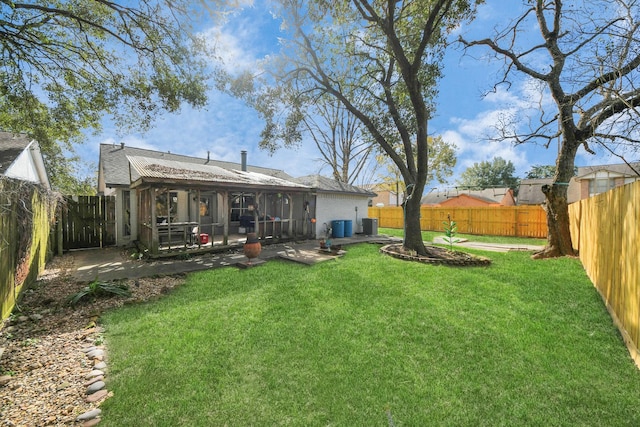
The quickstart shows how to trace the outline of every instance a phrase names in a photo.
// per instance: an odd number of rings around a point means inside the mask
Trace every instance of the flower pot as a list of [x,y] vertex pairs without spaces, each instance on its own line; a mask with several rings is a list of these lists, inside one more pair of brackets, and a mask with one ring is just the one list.
[[247,237],[246,241],[244,245],[244,255],[249,259],[249,263],[251,263],[251,260],[258,257],[261,252],[261,244],[255,233],[247,233]]

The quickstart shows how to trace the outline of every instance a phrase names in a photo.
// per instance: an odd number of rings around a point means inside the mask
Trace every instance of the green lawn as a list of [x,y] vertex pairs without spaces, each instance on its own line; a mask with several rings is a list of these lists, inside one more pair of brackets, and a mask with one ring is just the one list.
[[225,268],[189,275],[187,283],[160,301],[117,309],[102,316],[109,353],[108,389],[115,394],[102,405],[105,426],[421,426],[444,425],[483,426],[607,426],[640,425],[640,376],[601,301],[576,259],[532,261],[527,253],[481,253],[494,261],[491,267],[453,268],[406,262],[381,255],[375,245],[363,244],[351,247],[343,258],[309,267],[277,260],[253,269]]
[[[471,235],[458,233],[455,237],[459,238],[463,238],[473,242],[494,243],[509,243],[516,244],[539,245],[546,245],[546,239],[541,239],[522,237],[488,236]],[[423,240],[427,242],[433,242],[434,237],[445,237],[444,229],[440,231],[422,231]],[[398,237],[403,237],[403,229],[383,228],[379,228],[378,233]]]

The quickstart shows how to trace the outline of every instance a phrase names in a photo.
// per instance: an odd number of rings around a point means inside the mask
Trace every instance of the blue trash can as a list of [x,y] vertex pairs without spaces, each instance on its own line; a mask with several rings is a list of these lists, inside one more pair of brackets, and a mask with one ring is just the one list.
[[344,237],[352,237],[353,230],[352,225],[352,220],[344,220]]
[[340,238],[344,237],[344,220],[335,220],[333,221],[332,222],[332,237],[335,238]]

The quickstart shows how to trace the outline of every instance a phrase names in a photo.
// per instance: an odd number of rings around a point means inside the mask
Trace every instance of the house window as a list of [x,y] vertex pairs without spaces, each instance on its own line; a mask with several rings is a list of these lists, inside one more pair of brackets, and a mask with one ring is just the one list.
[[123,237],[127,237],[131,236],[131,208],[130,191],[123,191],[123,226],[124,224]]
[[610,178],[597,178],[589,181],[589,195],[592,196],[605,192],[615,187],[615,180]]
[[231,208],[231,221],[239,221],[241,217],[246,216],[253,216],[255,207],[255,195],[251,193],[232,193]]

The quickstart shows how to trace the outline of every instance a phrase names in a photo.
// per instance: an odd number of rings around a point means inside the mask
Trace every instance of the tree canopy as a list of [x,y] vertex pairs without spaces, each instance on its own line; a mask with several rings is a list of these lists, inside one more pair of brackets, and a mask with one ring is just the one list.
[[205,44],[191,33],[188,24],[197,5],[187,0],[91,1],[0,0],[0,44],[2,48],[0,72],[0,130],[23,132],[38,140],[43,150],[54,187],[65,192],[70,184],[69,175],[73,170],[71,151],[75,143],[81,142],[86,129],[99,129],[102,118],[107,115],[114,117],[119,125],[146,129],[160,110],[175,111],[185,102],[197,107],[205,105],[208,73],[203,55]]
[[508,187],[514,189],[518,183],[518,179],[514,176],[515,168],[512,162],[496,156],[492,161],[484,161],[477,163],[463,171],[457,185],[459,187],[474,189],[482,189],[496,187]]
[[406,217],[404,246],[421,254],[425,253],[419,222],[420,199],[427,179],[429,167],[428,123],[434,108],[432,102],[437,89],[436,83],[441,74],[442,54],[449,31],[474,15],[476,0],[433,0],[393,1],[343,0],[328,2],[321,0],[302,2],[291,0],[281,0],[280,14],[291,37],[283,38],[283,54],[265,66],[266,73],[246,74],[227,84],[227,88],[249,100],[266,122],[262,135],[262,146],[272,148],[299,143],[301,134],[299,128],[302,118],[319,97],[332,96],[351,114],[358,119],[379,151],[390,158],[398,170],[409,192],[405,205]]

